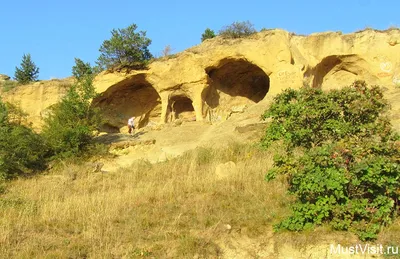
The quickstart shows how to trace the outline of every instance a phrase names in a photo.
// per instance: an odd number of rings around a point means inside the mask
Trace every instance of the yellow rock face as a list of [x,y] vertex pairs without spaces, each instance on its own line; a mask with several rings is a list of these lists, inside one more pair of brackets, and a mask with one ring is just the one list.
[[[307,36],[298,36],[282,30],[274,30],[264,31],[244,39],[223,39],[219,37],[206,41],[199,45],[186,50],[173,57],[161,59],[150,64],[147,70],[140,70],[113,72],[103,72],[95,78],[95,86],[100,95],[93,103],[102,108],[107,120],[103,130],[111,132],[118,131],[126,125],[128,118],[135,116],[139,127],[178,120],[182,121],[203,120],[217,121],[226,119],[238,107],[245,107],[261,101],[267,96],[273,96],[287,88],[300,88],[303,84],[328,90],[348,85],[358,78],[370,84],[378,84],[390,90],[400,86],[400,29],[384,31],[369,30],[345,35],[338,32],[330,32],[314,34]],[[12,94],[6,93],[3,99],[19,102],[24,110],[28,111],[35,126],[40,128],[40,116],[46,108],[59,100],[63,93],[56,85],[47,88],[43,82],[42,85],[33,85],[26,87],[21,87]]]
[[28,123],[32,125],[33,129],[37,131],[41,129],[43,116],[46,116],[46,112],[49,107],[60,101],[65,94],[68,88],[73,82],[73,78],[69,78],[61,80],[53,80],[37,82],[27,85],[20,86],[7,92],[1,92],[1,97],[3,101],[9,102],[18,105],[27,115]]
[[231,40],[216,38],[184,51],[173,58],[161,60],[151,63],[148,70],[126,72],[102,73],[96,78],[95,86],[102,95],[94,102],[100,105],[108,116],[109,126],[118,129],[125,125],[127,118],[133,115],[140,118],[141,127],[151,121],[163,123],[177,119],[190,120],[223,120],[232,112],[232,108],[262,101],[266,95],[274,95],[287,88],[300,88],[303,84],[328,90],[351,84],[355,79],[361,79],[370,84],[377,84],[390,88],[400,85],[400,30],[393,29],[384,32],[369,30],[346,35],[336,32],[321,33],[308,36],[297,36],[282,30],[272,30],[259,33],[248,38]]

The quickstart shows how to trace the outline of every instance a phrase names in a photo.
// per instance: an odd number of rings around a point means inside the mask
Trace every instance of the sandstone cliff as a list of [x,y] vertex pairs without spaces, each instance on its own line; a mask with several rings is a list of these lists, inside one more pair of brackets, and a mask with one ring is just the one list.
[[[101,108],[107,119],[103,130],[109,132],[118,131],[125,126],[127,119],[133,115],[139,118],[139,127],[176,120],[200,120],[218,121],[225,120],[231,113],[263,100],[267,96],[272,96],[287,88],[298,88],[306,84],[324,89],[331,89],[350,84],[356,79],[366,80],[370,84],[377,84],[386,87],[389,91],[400,88],[400,30],[392,29],[385,31],[367,30],[350,34],[342,34],[338,32],[319,33],[306,36],[295,35],[282,30],[268,30],[243,39],[223,39],[219,37],[209,40],[175,55],[152,62],[146,70],[140,70],[112,72],[103,72],[95,78],[95,86],[100,95],[93,103]],[[59,100],[65,91],[58,83],[41,83],[20,87],[11,93],[2,93],[3,99],[18,103],[30,114],[30,120],[36,128],[40,128],[40,119],[45,109]]]
[[71,78],[60,80],[53,80],[37,82],[29,85],[20,86],[7,92],[1,92],[1,97],[3,101],[11,102],[22,108],[22,110],[26,112],[28,116],[28,121],[35,130],[39,131],[41,128],[44,116],[46,116],[46,112],[49,107],[60,101],[65,94],[68,88],[74,80]]
[[286,88],[298,88],[305,84],[324,89],[330,89],[348,85],[357,79],[364,79],[370,84],[379,84],[391,90],[400,85],[400,30],[393,29],[386,31],[369,30],[345,35],[338,32],[330,32],[301,36],[294,35],[282,30],[273,30],[261,32],[249,38],[231,40],[219,38],[208,40],[169,59],[164,59],[151,63],[148,70],[111,73],[104,72],[97,77],[95,83],[97,90],[102,95],[94,102],[104,110],[108,118],[108,127],[117,129],[125,125],[127,118],[132,115],[140,117],[142,126],[151,121],[164,123],[178,118],[186,120],[224,120],[235,109],[262,101],[266,95],[274,95]]

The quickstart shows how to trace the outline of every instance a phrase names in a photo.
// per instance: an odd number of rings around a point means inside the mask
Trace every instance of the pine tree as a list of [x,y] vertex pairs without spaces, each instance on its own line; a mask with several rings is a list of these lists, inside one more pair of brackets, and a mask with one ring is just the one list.
[[30,54],[24,54],[22,59],[21,66],[20,68],[16,67],[14,78],[16,80],[21,84],[27,84],[34,81],[37,81],[38,75],[39,73],[39,69],[32,60]]
[[80,81],[87,76],[93,76],[94,72],[89,62],[85,63],[85,62],[78,58],[75,58],[75,64],[72,68],[72,73],[75,78],[79,81]]
[[212,30],[208,28],[207,28],[203,34],[202,35],[201,41],[203,42],[204,40],[209,39],[216,37],[215,32]]
[[115,66],[122,65],[132,65],[136,63],[136,65],[145,65],[146,62],[152,58],[152,54],[150,52],[148,48],[152,41],[146,37],[146,31],[135,32],[137,28],[137,24],[132,24],[126,28],[117,30],[113,29],[111,32],[112,36],[110,40],[105,40],[99,50],[102,53],[98,59],[97,63],[99,67],[108,69]]
[[49,115],[44,120],[42,134],[54,153],[53,155],[62,157],[79,156],[84,149],[90,144],[94,135],[94,130],[98,128],[102,120],[99,109],[92,105],[92,99],[98,96],[93,85],[93,76],[84,76],[68,89],[67,93],[59,103],[51,107]]

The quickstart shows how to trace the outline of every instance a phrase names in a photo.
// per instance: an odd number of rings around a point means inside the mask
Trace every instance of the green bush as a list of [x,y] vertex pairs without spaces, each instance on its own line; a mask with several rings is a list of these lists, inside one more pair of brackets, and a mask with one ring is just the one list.
[[42,134],[51,148],[55,157],[64,157],[79,156],[84,149],[90,144],[93,137],[93,131],[96,130],[101,121],[98,109],[93,107],[91,104],[91,100],[97,96],[92,83],[93,78],[91,76],[87,76],[71,86],[66,95],[61,101],[61,102],[52,107],[49,116],[45,119],[45,123]]
[[208,28],[207,28],[202,35],[201,40],[202,42],[206,40],[206,39],[210,39],[216,37],[215,32],[212,30]]
[[248,36],[253,34],[257,32],[255,29],[253,24],[248,21],[243,21],[245,22],[235,22],[230,25],[225,27],[219,31],[219,35],[225,38],[240,38]]
[[41,136],[35,133],[29,128],[19,123],[22,120],[16,118],[22,115],[16,107],[4,104],[0,99],[0,180],[9,179],[21,174],[42,170],[46,167],[46,159],[49,150]]
[[325,223],[330,224],[334,229],[351,231],[357,233],[361,240],[375,239],[382,226],[390,224],[397,213],[400,195],[400,153],[399,136],[392,131],[389,121],[383,115],[389,106],[383,98],[381,89],[377,87],[368,87],[363,81],[356,81],[353,85],[342,89],[324,93],[320,89],[304,88],[298,91],[287,90],[275,98],[275,102],[263,116],[272,120],[261,143],[266,147],[279,140],[285,148],[287,154],[275,157],[274,166],[266,175],[266,180],[271,180],[281,173],[287,175],[290,187],[288,191],[296,197],[292,215],[276,226],[276,229],[285,229],[297,231],[309,228]]
[[382,90],[376,86],[368,88],[365,82],[357,81],[351,87],[347,87],[341,90],[336,90],[326,93],[319,89],[305,87],[298,91],[290,89],[286,90],[275,98],[275,102],[263,116],[263,119],[272,118],[273,120],[264,137],[262,143],[267,146],[272,142],[278,140],[283,140],[285,146],[288,150],[298,146],[300,147],[309,148],[319,145],[325,141],[336,141],[350,135],[356,135],[360,137],[370,137],[378,133],[378,131],[390,130],[387,119],[380,116],[388,107],[387,103],[383,98]]
[[107,69],[111,68],[116,66],[143,65],[152,58],[152,55],[148,49],[148,47],[151,43],[150,39],[146,37],[146,32],[144,31],[134,32],[137,28],[137,24],[132,24],[126,28],[117,30],[113,29],[111,32],[112,36],[110,40],[105,40],[99,50],[101,54],[97,62],[99,67]]
[[27,84],[34,81],[37,81],[38,76],[39,72],[39,69],[32,60],[30,54],[25,55],[24,53],[22,60],[20,68],[16,67],[15,76],[14,75],[15,80],[19,82],[21,84]]

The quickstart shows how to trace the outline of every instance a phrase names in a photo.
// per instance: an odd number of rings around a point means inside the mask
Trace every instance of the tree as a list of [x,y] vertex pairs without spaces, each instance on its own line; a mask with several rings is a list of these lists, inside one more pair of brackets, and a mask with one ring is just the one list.
[[214,31],[208,28],[207,28],[202,35],[201,40],[202,42],[206,40],[206,39],[210,39],[215,37],[216,36]]
[[75,58],[75,64],[72,68],[72,73],[75,78],[79,81],[81,81],[84,77],[88,76],[92,76],[94,73],[93,69],[88,61],[87,64],[80,59],[79,58]]
[[45,124],[42,133],[47,142],[53,150],[53,156],[64,157],[79,156],[84,149],[86,147],[90,144],[93,137],[93,131],[96,130],[101,121],[100,113],[97,108],[93,107],[91,104],[92,99],[97,96],[92,82],[93,78],[90,76],[86,76],[72,86],[68,91],[65,97],[57,104],[51,108],[51,112],[45,120]]
[[230,25],[225,27],[219,31],[219,35],[226,38],[239,38],[248,36],[257,32],[255,29],[253,24],[248,21],[244,21],[246,22],[235,22]]
[[151,43],[150,39],[146,37],[146,32],[144,31],[134,32],[137,28],[137,24],[133,24],[124,29],[113,29],[111,32],[112,36],[110,40],[105,40],[99,50],[101,54],[97,62],[100,67],[108,69],[114,66],[123,65],[127,65],[138,64],[143,65],[147,61],[153,57],[148,48]]
[[46,160],[49,150],[42,137],[34,132],[29,128],[21,124],[22,119],[17,117],[23,116],[22,111],[16,106],[4,103],[0,99],[0,181],[13,178],[18,175],[23,174],[37,170],[43,170],[46,166]]
[[16,67],[16,69],[14,79],[18,81],[18,82],[22,84],[26,84],[30,82],[37,81],[38,76],[39,72],[39,69],[31,59],[31,55],[29,54],[24,54],[22,59],[21,66],[20,68]]

